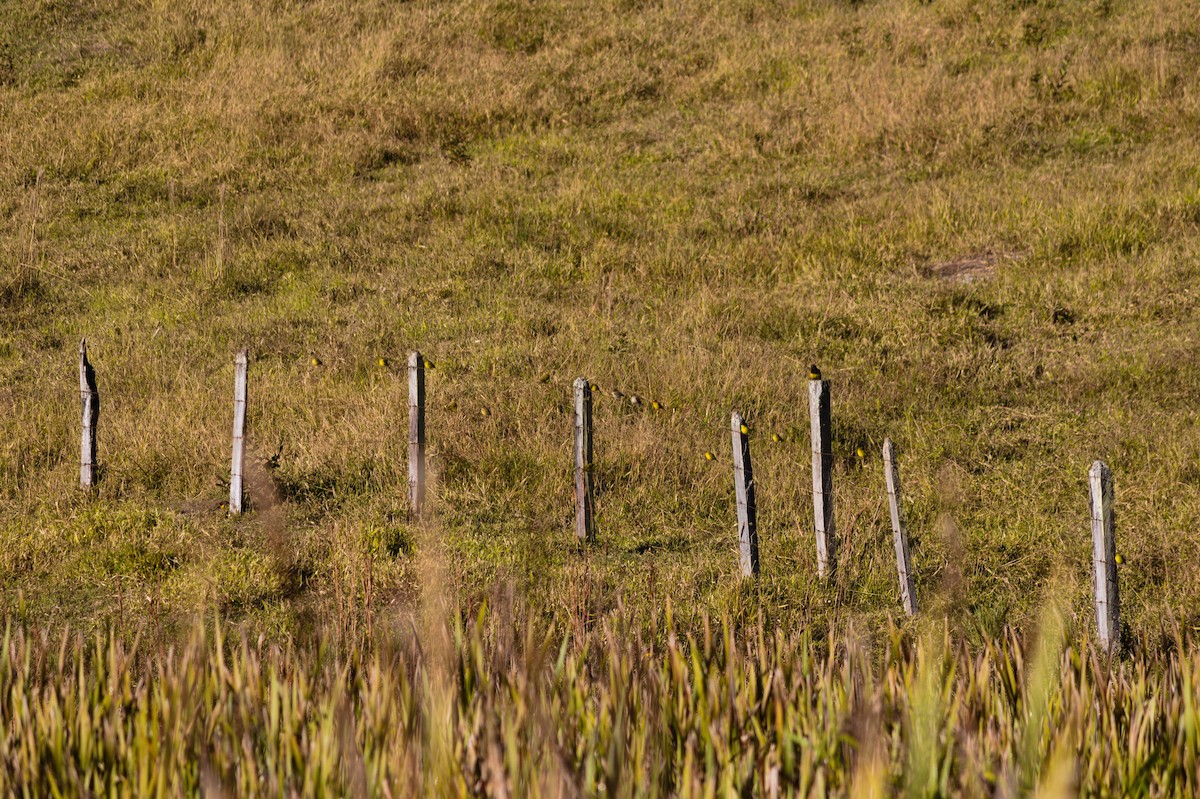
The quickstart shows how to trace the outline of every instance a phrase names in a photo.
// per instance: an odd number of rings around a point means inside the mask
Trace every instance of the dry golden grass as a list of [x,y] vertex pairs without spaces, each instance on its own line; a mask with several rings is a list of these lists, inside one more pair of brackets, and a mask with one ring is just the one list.
[[[1099,457],[1115,471],[1123,611],[1137,650],[1155,651],[1175,620],[1188,635],[1199,623],[1200,493],[1195,287],[1200,239],[1200,14],[1185,0],[738,2],[227,3],[34,0],[0,7],[0,595],[9,613],[28,624],[146,632],[165,644],[216,613],[252,638],[389,636],[435,587],[454,612],[470,613],[495,584],[509,585],[557,629],[584,634],[619,605],[648,621],[669,601],[696,620],[702,612],[836,637],[852,627],[877,631],[900,609],[877,449],[887,435],[898,445],[921,606],[975,645],[1030,625],[1053,573],[1079,633],[1092,619],[1085,471]],[[841,570],[831,586],[817,582],[811,530],[805,372],[814,360],[833,382],[837,526],[844,538]],[[601,399],[596,410],[598,546],[581,549],[570,536],[570,382],[576,375],[666,404],[656,413]],[[431,531],[407,521],[404,357],[417,347],[431,357],[429,439],[437,475]],[[752,422],[764,576],[752,585],[738,580],[727,421],[735,407]],[[238,520],[220,511],[227,476],[233,353],[251,348],[250,431],[261,508]],[[100,379],[100,488],[94,497],[79,494],[74,350],[85,335]],[[445,558],[436,580],[417,563],[434,539]],[[975,280],[949,280],[970,262]]]

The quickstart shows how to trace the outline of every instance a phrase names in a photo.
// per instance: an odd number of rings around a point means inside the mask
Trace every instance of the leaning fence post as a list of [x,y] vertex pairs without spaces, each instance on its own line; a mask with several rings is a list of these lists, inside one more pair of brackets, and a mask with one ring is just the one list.
[[581,377],[574,380],[574,432],[576,511],[576,536],[583,541],[592,541],[595,537],[593,514],[593,486],[592,391],[590,383],[586,378]]
[[819,576],[823,578],[831,574],[836,564],[836,538],[834,522],[832,486],[832,466],[829,382],[818,377],[809,381],[809,404],[811,428],[813,492],[813,501]]
[[1116,567],[1114,522],[1113,517],[1113,484],[1111,471],[1107,465],[1100,461],[1095,461],[1089,472],[1089,480],[1095,580],[1095,598],[1097,623],[1101,645],[1107,652],[1114,653],[1119,649],[1120,628],[1118,582]]
[[96,433],[98,422],[100,403],[96,382],[95,372],[87,357],[86,339],[82,339],[79,348],[79,368],[82,414],[80,477],[81,488],[88,490],[94,486],[96,481],[95,469],[97,456]]
[[917,609],[915,582],[912,572],[908,534],[900,509],[900,483],[893,445],[889,437],[884,439],[883,456],[887,492],[893,530],[899,580],[903,604],[906,614],[910,616],[915,616]]
[[420,352],[412,352],[409,357],[409,487],[409,499],[411,511],[415,519],[420,517],[425,504],[426,442],[425,419],[425,360]]
[[731,422],[735,491],[736,496],[741,569],[743,577],[756,576],[760,573],[759,553],[756,520],[755,488],[750,454],[748,430],[740,413],[733,411],[731,418]]
[[247,396],[248,366],[248,356],[246,348],[237,353],[235,364],[235,388],[232,459],[231,469],[229,509],[230,514],[240,514],[243,510],[243,478],[244,440]]

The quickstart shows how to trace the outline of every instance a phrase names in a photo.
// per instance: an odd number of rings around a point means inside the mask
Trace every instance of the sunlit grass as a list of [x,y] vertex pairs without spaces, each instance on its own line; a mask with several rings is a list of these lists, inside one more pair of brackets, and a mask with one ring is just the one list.
[[[1200,624],[1200,437],[1196,437],[1200,239],[1200,23],[1187,0],[673,2],[497,0],[255,4],[30,1],[0,5],[0,602],[11,624],[3,699],[8,785],[16,793],[139,793],[152,773],[167,794],[204,785],[231,793],[397,792],[594,793],[784,792],[930,795],[1056,792],[1189,794],[1195,786],[1194,637]],[[1096,458],[1113,467],[1126,658],[1111,673],[1087,643],[1092,618],[1086,472]],[[839,568],[828,584],[815,577],[806,381],[814,361],[831,382]],[[570,383],[582,374],[595,382],[597,544],[581,548],[571,534]],[[735,408],[747,417],[756,473],[762,576],[738,578],[728,419]],[[414,525],[406,507],[406,356],[428,354],[429,526]],[[902,621],[878,448],[896,442],[922,618]],[[234,354],[250,349],[248,514],[226,517]],[[85,335],[101,392],[98,490],[79,492],[76,348]],[[1062,623],[1042,612],[1051,585]]]
[[369,649],[363,641],[309,649],[232,639],[221,625],[195,628],[177,650],[150,652],[138,641],[100,633],[93,639],[8,626],[0,656],[1,788],[38,794],[175,795],[203,790],[209,795],[609,795],[985,796],[994,794],[1187,796],[1196,790],[1195,685],[1200,659],[1177,649],[1132,663],[1109,664],[1090,644],[1064,646],[1064,629],[1051,615],[1031,646],[1012,634],[968,651],[934,626],[915,637],[891,627],[878,639],[826,640],[704,617],[686,634],[661,617],[649,627],[632,627],[619,611],[596,620],[581,636],[542,626],[516,607],[482,608],[477,616],[401,633],[393,647]]

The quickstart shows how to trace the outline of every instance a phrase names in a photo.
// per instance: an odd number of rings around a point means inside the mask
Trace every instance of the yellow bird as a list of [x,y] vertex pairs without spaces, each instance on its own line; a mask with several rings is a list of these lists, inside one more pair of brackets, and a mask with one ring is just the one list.
[[749,435],[750,431],[747,425],[743,423],[740,426],[740,432],[744,435]]
[[817,365],[814,364],[809,366],[809,374],[808,376],[810,380],[818,380],[822,379],[821,372]]
[[856,449],[856,453],[857,457],[861,459],[865,458],[866,454],[864,448],[860,446]]
[[705,460],[711,461],[715,460],[715,454],[711,451],[705,451],[704,456]]
[[484,417],[488,417],[492,414],[488,407],[485,406],[480,409],[480,414]]
[[310,360],[310,364],[313,366],[320,366],[322,362],[320,359],[313,355]]
[[377,359],[377,365],[382,368],[387,366],[387,359],[380,355]]
[[594,392],[598,392],[602,389],[601,388],[598,384],[594,383],[590,383],[590,390]]
[[426,357],[424,359],[424,368],[432,370],[436,368],[436,367],[433,361]]
[[1115,563],[1119,565],[1123,564],[1125,561],[1124,557],[1121,554],[1117,553],[1114,558]]
[[772,435],[772,440],[776,443],[781,443],[784,439],[780,434],[776,433]]
[[651,408],[655,410],[660,410],[664,407],[659,401],[655,400],[651,402]]

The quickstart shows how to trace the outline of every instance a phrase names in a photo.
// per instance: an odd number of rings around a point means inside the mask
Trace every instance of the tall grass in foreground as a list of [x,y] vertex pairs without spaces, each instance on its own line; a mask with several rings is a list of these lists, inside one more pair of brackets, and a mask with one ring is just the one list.
[[581,635],[563,636],[517,614],[483,611],[477,617],[382,648],[351,647],[339,656],[328,649],[223,640],[222,629],[198,627],[180,649],[144,654],[137,643],[99,635],[90,642],[9,625],[0,654],[0,791],[7,795],[107,795],[370,796],[483,794],[495,796],[634,795],[945,795],[1194,795],[1198,785],[1196,699],[1200,654],[1175,643],[1160,653],[1110,665],[1091,645],[1064,649],[1062,624],[1044,621],[1039,639],[1027,644],[1013,634],[970,651],[942,630],[913,638],[893,628],[878,642],[812,640],[808,635],[705,620],[694,634],[677,630],[668,613],[656,624],[635,628],[614,612]]

